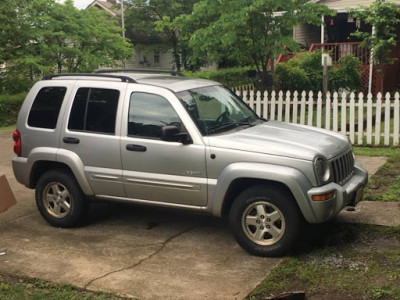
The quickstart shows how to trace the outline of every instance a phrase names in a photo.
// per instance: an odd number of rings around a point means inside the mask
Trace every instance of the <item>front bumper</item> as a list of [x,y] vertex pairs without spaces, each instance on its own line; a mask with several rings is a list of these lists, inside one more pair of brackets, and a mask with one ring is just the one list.
[[[335,216],[345,207],[351,205],[355,205],[357,201],[361,199],[363,190],[367,183],[368,179],[368,174],[366,170],[355,164],[355,173],[349,181],[342,186],[335,183],[330,183],[321,187],[312,188],[308,192],[308,198],[313,214],[313,218],[306,218],[309,223],[320,223],[329,220]],[[316,201],[312,200],[312,195],[320,195],[329,193],[334,191],[334,196],[328,200],[322,201]]]

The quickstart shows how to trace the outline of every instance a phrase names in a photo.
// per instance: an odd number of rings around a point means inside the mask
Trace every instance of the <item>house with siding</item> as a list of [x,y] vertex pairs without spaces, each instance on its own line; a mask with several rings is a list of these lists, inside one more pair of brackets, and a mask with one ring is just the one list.
[[[155,41],[150,41],[146,42],[140,34],[135,32],[131,32],[127,29],[128,35],[127,35],[131,40],[135,51],[130,59],[126,60],[125,67],[128,68],[141,68],[150,69],[169,70],[173,70],[174,66],[172,53],[172,49],[166,49],[165,45],[161,40],[159,44]],[[115,0],[109,0],[103,1],[99,0],[95,0],[87,7],[94,7],[107,12],[114,17],[120,17],[121,13],[120,7]]]
[[[334,62],[338,60],[344,55],[352,55],[358,57],[362,64],[362,74],[363,82],[366,92],[368,85],[372,94],[380,89],[380,81],[379,74],[374,70],[370,60],[370,54],[368,50],[360,48],[360,41],[355,40],[350,34],[358,29],[362,31],[372,31],[372,27],[354,18],[347,14],[348,9],[357,9],[361,6],[368,6],[374,2],[374,0],[314,0],[309,2],[324,4],[329,8],[336,10],[337,14],[333,17],[327,16],[323,16],[323,25],[319,27],[314,25],[304,24],[297,26],[293,31],[293,38],[306,49],[310,51],[320,49],[331,52]],[[400,88],[400,45],[392,49],[391,57],[399,59],[392,66],[388,66],[386,71],[393,76],[386,76],[384,86],[389,90]],[[392,2],[400,5],[400,0],[387,0],[387,2]]]

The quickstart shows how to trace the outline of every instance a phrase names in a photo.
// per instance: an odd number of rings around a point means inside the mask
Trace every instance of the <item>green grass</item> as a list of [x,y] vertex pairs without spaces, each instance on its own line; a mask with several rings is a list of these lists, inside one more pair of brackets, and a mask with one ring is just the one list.
[[400,156],[400,148],[392,148],[386,147],[388,148],[378,147],[362,147],[356,146],[352,148],[354,149],[353,150],[356,155],[375,156],[382,156],[396,159],[396,157]]
[[400,202],[400,148],[374,148],[354,147],[354,154],[370,156],[384,156],[388,158],[388,162],[374,175],[370,178],[367,186],[364,191],[364,200],[373,201],[384,201]]
[[55,284],[45,281],[36,279],[20,278],[9,276],[0,275],[0,300],[9,300],[30,299],[34,300],[45,299],[52,299],[65,300],[73,299],[98,300],[107,300],[122,299],[121,297],[108,293],[89,292],[74,287],[70,285],[62,284]]
[[9,130],[15,129],[16,127],[16,125],[9,125],[11,126],[4,127],[0,127],[0,131]]
[[285,292],[304,291],[307,298],[318,299],[400,299],[400,227],[383,227],[371,225],[338,224],[329,223],[321,225],[315,225],[309,238],[294,254],[285,258],[281,264],[249,295],[247,299],[263,299],[276,296]]

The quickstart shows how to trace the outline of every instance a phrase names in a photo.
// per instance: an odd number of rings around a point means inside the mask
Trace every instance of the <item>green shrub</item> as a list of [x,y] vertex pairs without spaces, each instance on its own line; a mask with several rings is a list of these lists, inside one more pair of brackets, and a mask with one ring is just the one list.
[[19,111],[26,95],[26,93],[19,93],[21,94],[9,95],[0,95],[0,127],[10,126],[11,125],[16,124],[17,119]]
[[276,85],[276,89],[284,91],[296,91],[309,90],[311,86],[310,81],[305,70],[300,68],[299,66],[294,65],[290,63],[281,63],[276,66],[275,71],[275,78],[274,78]]
[[253,83],[251,78],[248,75],[249,68],[246,68],[236,68],[222,69],[215,71],[203,71],[193,72],[185,71],[184,74],[189,77],[191,77],[207,79],[219,82],[229,87],[236,87],[245,85]]
[[345,55],[340,60],[337,67],[331,68],[328,73],[329,87],[329,91],[337,91],[340,89],[345,89],[353,91],[358,91],[362,85],[362,81],[360,73],[360,69],[361,63],[356,57]]
[[[287,62],[276,65],[274,73],[275,86],[278,90],[291,91],[307,91],[311,90],[315,92],[322,91],[322,81],[323,79],[321,61],[321,51],[317,51],[313,52],[301,52]],[[357,91],[361,88],[362,84],[360,69],[360,62],[356,57],[350,56],[343,56],[337,64],[328,68],[328,87],[331,92],[343,89],[353,91]]]

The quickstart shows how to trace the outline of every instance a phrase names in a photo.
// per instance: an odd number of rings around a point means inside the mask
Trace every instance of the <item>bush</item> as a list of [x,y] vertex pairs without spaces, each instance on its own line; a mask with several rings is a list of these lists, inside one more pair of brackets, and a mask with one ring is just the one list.
[[26,93],[19,93],[21,94],[9,95],[0,95],[0,127],[3,127],[12,125],[16,124],[19,111],[24,100],[26,95]]
[[[292,59],[285,63],[280,63],[276,65],[274,73],[275,78],[275,86],[278,90],[291,91],[296,91],[311,90],[315,92],[322,91],[322,81],[323,79],[321,61],[321,51],[317,51],[313,52],[303,52],[299,53]],[[331,92],[343,89],[352,91],[356,91],[360,89],[362,85],[359,60],[355,57],[351,56],[343,56],[337,64],[328,68],[328,87]]]
[[328,73],[329,87],[330,91],[339,91],[340,89],[344,89],[348,90],[355,91],[359,90],[362,85],[362,81],[360,73],[360,69],[361,63],[357,58],[352,56],[346,55],[341,58],[336,68],[331,68]]
[[184,74],[189,77],[191,77],[207,79],[219,82],[229,87],[236,87],[245,85],[253,83],[251,78],[248,75],[249,68],[231,68],[227,69],[222,69],[215,71],[203,71],[193,72],[185,71]]
[[277,90],[289,91],[294,91],[309,90],[311,87],[310,80],[305,70],[297,66],[290,63],[281,63],[276,66],[275,71],[275,78],[274,78],[276,85]]

